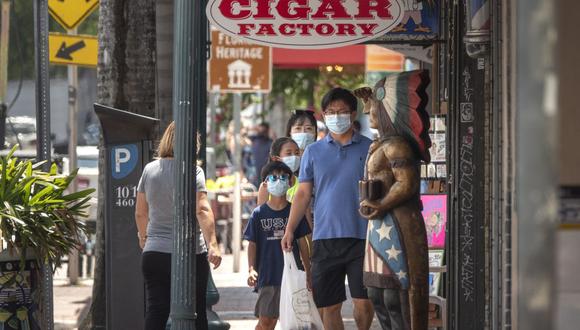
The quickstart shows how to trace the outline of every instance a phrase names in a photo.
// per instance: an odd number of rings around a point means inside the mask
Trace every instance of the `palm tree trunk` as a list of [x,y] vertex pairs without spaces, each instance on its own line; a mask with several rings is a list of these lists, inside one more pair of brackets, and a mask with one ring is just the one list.
[[160,124],[159,131],[162,133],[172,120],[173,116],[172,111],[172,97],[173,67],[173,0],[156,0],[156,14],[157,58],[156,66],[157,78],[157,105],[159,113]]
[[[98,32],[99,40],[99,49],[97,73],[97,103],[149,116],[156,117],[155,96],[156,92],[155,83],[156,42],[155,27],[155,0],[101,0]],[[95,252],[96,256],[92,304],[88,314],[81,324],[80,329],[105,329],[106,322],[105,279],[104,223],[105,211],[104,203],[105,177],[105,162],[104,155],[101,151],[99,161],[99,198]],[[102,150],[103,144],[102,139],[100,145]]]

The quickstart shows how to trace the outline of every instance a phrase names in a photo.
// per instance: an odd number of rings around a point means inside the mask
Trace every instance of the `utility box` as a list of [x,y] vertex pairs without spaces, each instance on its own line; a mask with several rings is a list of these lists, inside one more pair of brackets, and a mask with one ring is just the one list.
[[138,184],[144,167],[153,157],[153,140],[154,129],[158,123],[156,119],[101,105],[95,103],[94,108],[101,124],[105,147],[105,169],[106,183],[104,188],[105,204],[105,260],[106,282],[106,328],[112,330],[143,329],[145,311],[144,284],[141,269],[141,251],[137,236],[137,230],[134,216]]

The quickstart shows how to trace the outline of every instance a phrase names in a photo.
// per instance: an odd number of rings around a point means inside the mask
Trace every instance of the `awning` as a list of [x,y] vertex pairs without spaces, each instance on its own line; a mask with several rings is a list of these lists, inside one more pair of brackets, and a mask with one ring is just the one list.
[[337,48],[329,49],[307,50],[273,48],[273,65],[277,68],[293,69],[316,68],[322,65],[365,65],[365,45],[353,45]]

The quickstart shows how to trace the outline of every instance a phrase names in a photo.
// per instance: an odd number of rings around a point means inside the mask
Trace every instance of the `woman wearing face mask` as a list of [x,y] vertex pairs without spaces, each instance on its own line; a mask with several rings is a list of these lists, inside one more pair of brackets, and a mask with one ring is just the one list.
[[293,115],[290,118],[287,125],[286,136],[291,138],[297,143],[300,150],[300,156],[307,146],[315,142],[317,137],[317,122],[312,111],[304,110],[295,110]]
[[[297,143],[292,138],[286,137],[281,137],[273,142],[270,151],[270,161],[281,161],[287,165],[295,175],[290,183],[290,187],[286,193],[287,199],[291,202],[296,191],[298,183],[295,177],[299,169],[301,156],[300,158],[301,153]],[[266,181],[262,181],[260,185],[257,203],[259,205],[264,204],[269,198]]]

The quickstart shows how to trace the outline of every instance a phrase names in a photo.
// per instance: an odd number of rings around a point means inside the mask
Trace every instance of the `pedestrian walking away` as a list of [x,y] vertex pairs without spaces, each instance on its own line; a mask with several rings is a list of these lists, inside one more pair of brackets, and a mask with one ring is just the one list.
[[[142,271],[145,283],[146,299],[145,330],[160,330],[165,329],[170,311],[171,283],[171,255],[173,247],[173,225],[174,205],[173,194],[175,175],[176,171],[173,152],[175,131],[175,125],[173,121],[164,132],[157,151],[158,158],[145,166],[139,183],[135,215],[140,246],[143,250],[142,259]],[[197,190],[196,195],[196,216],[198,223],[196,254],[196,330],[207,329],[206,302],[206,291],[209,272],[209,263],[213,264],[215,269],[221,264],[221,256],[216,239],[213,213],[208,202],[205,184],[205,176],[201,168],[197,166],[196,171]],[[198,136],[198,151],[200,145]]]
[[353,131],[352,124],[357,115],[357,100],[351,91],[341,88],[334,88],[324,96],[321,105],[326,125],[330,132],[326,137],[306,147],[301,161],[299,177],[299,186],[294,198],[288,224],[282,243],[284,250],[292,249],[293,232],[309,206],[313,194],[315,194],[312,263],[312,287],[315,304],[321,309],[323,322],[326,329],[343,329],[341,310],[342,304],[346,299],[345,278],[348,278],[349,287],[354,306],[354,318],[359,329],[369,329],[373,319],[373,308],[362,282],[362,273],[366,232],[366,221],[358,213],[359,203],[358,181],[363,178],[365,160],[371,140]]

